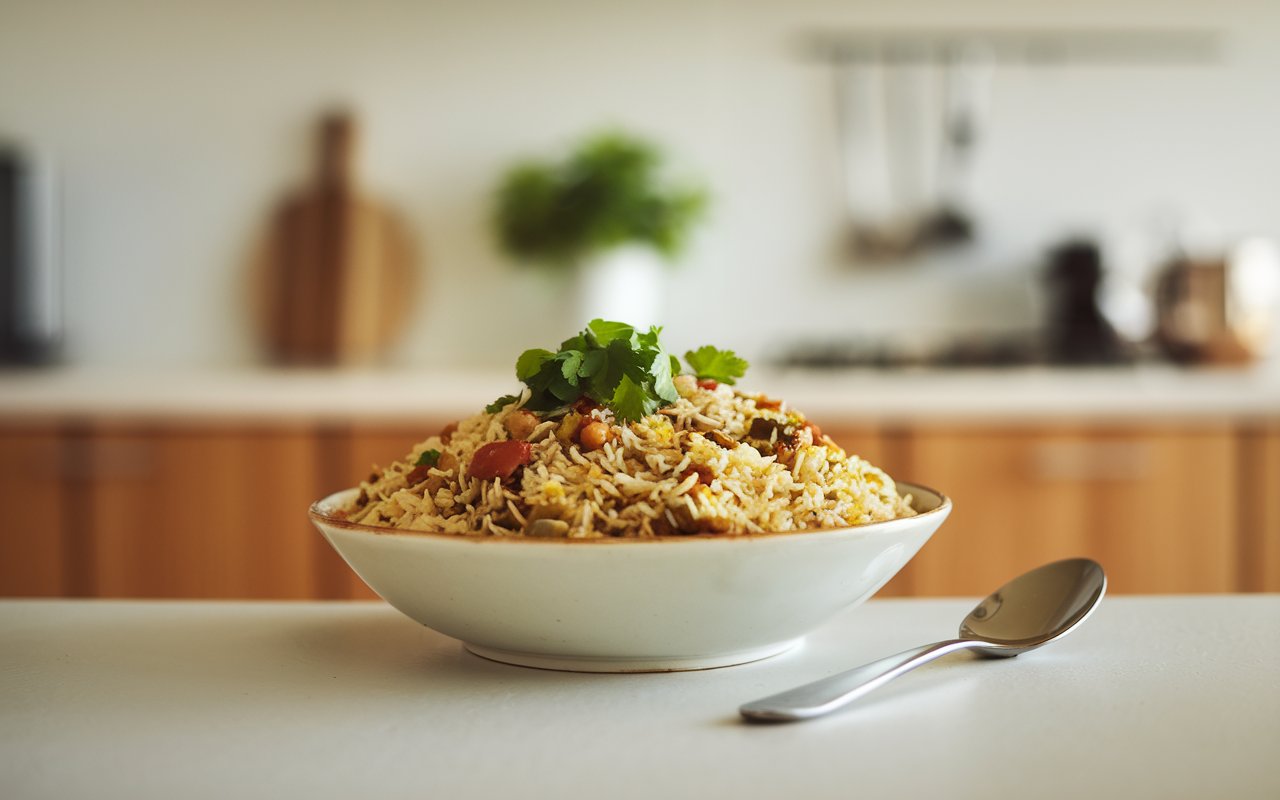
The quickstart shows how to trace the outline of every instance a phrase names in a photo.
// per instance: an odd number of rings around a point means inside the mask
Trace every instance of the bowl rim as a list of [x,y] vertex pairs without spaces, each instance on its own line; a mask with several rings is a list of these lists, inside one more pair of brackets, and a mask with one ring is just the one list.
[[888,527],[949,513],[953,502],[948,496],[928,486],[914,482],[896,481],[895,485],[900,495],[912,493],[911,489],[922,490],[938,497],[940,501],[936,507],[909,517],[901,517],[858,525],[738,534],[704,533],[635,537],[548,538],[543,537],[474,535],[437,531],[405,529],[356,523],[330,515],[323,510],[341,496],[357,491],[359,487],[352,487],[334,492],[312,503],[308,510],[308,517],[315,524],[321,524],[346,531],[371,534],[377,536],[394,536],[480,543],[487,542],[522,543],[538,546],[576,546],[612,544],[706,541],[756,541],[782,538],[809,539],[811,534],[850,532],[875,533],[883,531]]

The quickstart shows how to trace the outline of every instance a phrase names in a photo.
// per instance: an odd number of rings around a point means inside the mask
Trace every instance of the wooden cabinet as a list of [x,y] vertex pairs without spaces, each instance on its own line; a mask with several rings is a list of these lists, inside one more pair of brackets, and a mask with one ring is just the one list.
[[1247,425],[1240,432],[1241,466],[1241,509],[1240,588],[1246,591],[1280,592],[1280,423]]
[[[0,596],[363,598],[373,596],[306,520],[306,507],[318,497],[351,485],[377,465],[387,465],[444,424],[444,419],[370,424],[208,423],[104,424],[71,421],[0,427],[0,497],[7,521],[0,531]],[[946,492],[956,502],[953,515],[883,595],[980,595],[1025,569],[1056,558],[1086,554],[1104,563],[1114,592],[1280,591],[1280,422],[1244,424],[1115,427],[1045,426],[842,426],[826,430],[838,442],[904,481],[919,482]]]
[[365,427],[270,424],[76,424],[13,425],[0,429],[0,494],[7,520],[0,537],[0,596],[85,596],[131,598],[368,598],[374,596],[332,550],[305,517],[308,505],[323,495],[353,484],[376,464],[384,465],[404,455],[413,443],[440,429],[443,423]]
[[304,514],[317,495],[321,455],[316,437],[308,430],[176,426],[94,428],[76,449],[77,468],[71,473],[82,524],[88,528],[86,559],[92,595],[108,597],[213,597],[290,598],[315,596],[318,592],[316,561],[320,545]]
[[57,426],[48,424],[20,425],[0,427],[0,504],[4,517],[0,535],[0,595],[21,596],[62,596],[83,594],[82,587],[75,585],[69,559],[67,499],[63,477],[64,435]]
[[978,596],[1027,569],[1051,560],[1073,556],[1092,556],[1106,567],[1113,592],[1136,593],[1233,591],[1237,588],[1239,462],[1235,434],[1229,427],[1094,429],[1061,427],[1021,430],[1002,428],[919,429],[905,436],[894,474],[939,488],[953,498],[954,513],[900,576],[912,594]]

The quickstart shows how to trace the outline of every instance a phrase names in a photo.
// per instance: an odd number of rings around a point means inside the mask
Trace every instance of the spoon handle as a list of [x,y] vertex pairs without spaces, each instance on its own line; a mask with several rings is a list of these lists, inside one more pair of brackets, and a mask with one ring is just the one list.
[[966,648],[984,646],[984,641],[968,639],[956,639],[934,643],[905,651],[790,690],[744,704],[739,709],[742,716],[754,720],[779,721],[793,721],[817,717],[838,709],[905,673],[944,655]]

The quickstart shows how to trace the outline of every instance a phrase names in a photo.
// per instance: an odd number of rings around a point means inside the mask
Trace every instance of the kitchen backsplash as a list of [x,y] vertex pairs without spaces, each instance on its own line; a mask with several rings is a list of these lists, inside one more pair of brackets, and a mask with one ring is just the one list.
[[[350,104],[363,124],[362,173],[369,187],[401,210],[424,255],[416,315],[389,360],[395,365],[501,364],[530,342],[555,343],[564,333],[567,285],[511,263],[496,248],[490,226],[492,195],[501,172],[515,159],[550,149],[607,124],[634,130],[662,143],[683,171],[704,176],[714,204],[687,257],[666,275],[667,325],[671,341],[693,344],[708,332],[754,357],[784,351],[786,343],[853,337],[894,341],[973,331],[1002,335],[1034,328],[1043,316],[1042,263],[1055,238],[1080,232],[1100,238],[1112,253],[1157,257],[1169,228],[1190,223],[1222,243],[1243,235],[1279,236],[1280,105],[1272,101],[1280,63],[1280,4],[1232,0],[1205,6],[1143,0],[1063,4],[1001,2],[717,2],[219,3],[7,3],[0,26],[0,135],[39,149],[58,163],[68,361],[103,365],[242,364],[258,359],[245,292],[245,263],[260,238],[273,203],[307,172],[308,134],[317,112],[335,102]],[[849,266],[833,70],[799,53],[795,38],[805,30],[891,27],[1206,28],[1221,32],[1222,57],[1212,64],[1007,66],[992,74],[990,120],[971,175],[981,238],[961,253],[880,266]]]

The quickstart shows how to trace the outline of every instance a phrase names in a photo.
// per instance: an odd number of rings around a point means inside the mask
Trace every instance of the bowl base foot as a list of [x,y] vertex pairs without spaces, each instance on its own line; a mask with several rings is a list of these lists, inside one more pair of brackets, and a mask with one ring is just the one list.
[[464,647],[472,653],[485,659],[519,666],[550,670],[598,673],[634,673],[688,671],[712,669],[749,663],[778,655],[795,647],[804,640],[799,638],[751,649],[707,656],[632,658],[590,657],[520,652],[482,646],[464,642]]

